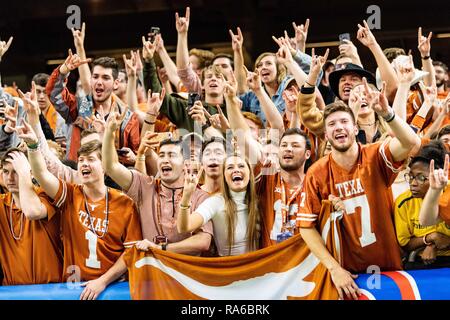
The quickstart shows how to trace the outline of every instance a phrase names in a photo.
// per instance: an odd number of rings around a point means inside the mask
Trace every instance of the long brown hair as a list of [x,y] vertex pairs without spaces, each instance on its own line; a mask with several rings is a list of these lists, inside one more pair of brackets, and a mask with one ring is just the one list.
[[[259,249],[260,231],[261,230],[260,223],[261,218],[258,208],[258,201],[255,184],[255,179],[253,169],[248,160],[245,157],[245,162],[249,169],[249,182],[246,189],[245,204],[247,205],[248,219],[246,236],[248,240],[247,247],[250,251]],[[231,155],[226,158],[222,169],[221,189],[225,204],[225,211],[227,218],[227,231],[229,250],[229,255],[231,255],[231,248],[234,243],[235,230],[237,221],[237,208],[236,204],[232,198],[230,190],[225,178],[225,174],[226,162],[230,157],[234,157],[236,155]]]

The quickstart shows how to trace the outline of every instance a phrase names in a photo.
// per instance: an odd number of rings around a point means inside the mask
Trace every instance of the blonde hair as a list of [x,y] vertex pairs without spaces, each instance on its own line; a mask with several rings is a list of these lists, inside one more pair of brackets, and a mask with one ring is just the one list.
[[254,67],[256,71],[258,65],[264,57],[270,56],[274,57],[276,65],[277,73],[277,83],[280,84],[284,79],[287,75],[287,71],[285,66],[283,64],[279,63],[277,58],[275,54],[271,52],[264,52],[258,56],[255,62],[255,63]]
[[[260,219],[261,221],[260,213],[258,209],[258,199],[256,191],[254,174],[253,169],[248,160],[249,159],[244,159],[249,169],[249,182],[246,189],[245,204],[247,205],[248,217],[247,229],[246,233],[248,241],[247,243],[247,247],[250,251],[259,249],[260,231]],[[237,220],[237,207],[231,195],[230,189],[226,181],[225,176],[226,160],[236,155],[231,155],[226,158],[223,165],[222,170],[221,189],[225,204],[225,211],[227,219],[227,230],[229,253],[231,256],[231,249],[234,243],[234,238]]]

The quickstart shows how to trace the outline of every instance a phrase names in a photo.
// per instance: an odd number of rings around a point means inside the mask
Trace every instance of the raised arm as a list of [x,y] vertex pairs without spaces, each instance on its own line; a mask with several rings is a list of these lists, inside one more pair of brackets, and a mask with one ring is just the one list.
[[137,67],[138,61],[137,63],[138,56],[136,52],[130,51],[131,57],[130,59],[126,59],[126,55],[123,55],[123,59],[128,79],[127,85],[126,96],[126,103],[130,109],[132,111],[136,114],[140,124],[144,123],[145,113],[138,109],[137,88]]
[[186,69],[189,65],[189,61],[188,38],[188,33],[190,18],[190,9],[188,6],[186,9],[185,17],[180,17],[177,11],[175,14],[176,22],[176,28],[178,35],[176,57],[176,63],[177,69]]
[[[18,90],[20,98],[25,102],[24,105],[28,122],[34,131],[38,139],[39,147],[46,164],[47,168],[53,175],[71,183],[78,182],[76,181],[77,175],[77,171],[63,164],[55,154],[50,150],[39,119],[40,110],[38,104],[34,103],[36,95],[35,86],[34,82],[32,82],[32,88],[30,93],[25,95],[20,89]],[[27,102],[26,98],[30,98],[30,103]]]
[[8,50],[13,40],[13,39],[12,35],[7,42],[3,41],[0,41],[0,63],[2,60],[2,58],[4,55]]
[[389,127],[394,134],[394,138],[389,141],[389,148],[395,162],[405,160],[413,149],[419,147],[421,142],[419,138],[408,124],[403,120],[396,116],[394,110],[390,107],[385,95],[386,85],[383,81],[383,87],[381,92],[373,91],[370,89],[365,78],[363,78],[363,81],[365,89],[367,103],[376,113],[385,119]]
[[122,115],[115,111],[110,113],[108,118],[105,133],[103,138],[102,155],[102,164],[106,174],[112,178],[124,191],[128,191],[131,185],[132,181],[132,173],[123,165],[119,161],[117,153],[115,146],[115,134],[121,123],[126,114],[124,111]]
[[443,169],[434,169],[434,160],[431,160],[430,164],[429,181],[430,186],[424,199],[421,206],[419,216],[419,221],[422,226],[431,226],[436,224],[440,221],[439,214],[439,199],[442,193],[443,189],[447,186],[448,182],[449,158],[448,153],[445,157],[445,163]]
[[307,75],[294,60],[288,45],[283,41],[286,41],[282,39],[283,43],[281,43],[280,48],[276,54],[276,55],[278,62],[283,64],[294,77],[299,87],[301,87],[305,82],[307,78]]
[[397,76],[399,83],[398,87],[393,104],[393,108],[396,115],[400,117],[403,121],[407,121],[407,110],[406,103],[410,88],[411,83],[414,77],[414,66],[412,56],[409,56],[408,59],[398,62],[396,66]]
[[247,83],[249,88],[254,92],[260,103],[262,111],[263,111],[269,124],[272,129],[278,129],[281,134],[285,130],[282,116],[270,98],[266,91],[262,88],[260,76],[258,70],[255,72],[248,72],[247,79]]
[[139,171],[155,177],[158,171],[156,163],[158,157],[155,151],[153,150],[155,146],[151,140],[157,136],[154,132],[155,126],[161,105],[162,105],[165,95],[165,89],[163,88],[161,93],[152,93],[149,89],[147,96],[147,108],[146,117],[141,132],[141,143],[137,155],[137,159],[135,167]]
[[155,43],[150,43],[152,42],[146,40],[144,36],[142,38],[143,47],[142,51],[142,55],[144,62],[144,67],[143,71],[144,77],[144,87],[146,90],[150,89],[154,92],[161,92],[161,85],[158,79],[154,58],[154,54],[157,46],[158,37],[157,35],[155,39]]
[[241,112],[241,102],[236,95],[237,85],[235,79],[230,80],[232,81],[226,81],[225,86],[224,95],[226,104],[227,112],[228,119],[232,130],[234,135],[238,137],[238,139],[244,139],[245,148],[248,152],[248,156],[252,164],[258,163],[262,158],[262,146],[258,141],[254,139],[252,135],[249,127],[244,117]]
[[323,132],[323,114],[317,106],[315,102],[315,95],[317,91],[316,84],[320,73],[325,62],[326,62],[329,52],[328,48],[324,56],[316,56],[313,48],[311,66],[307,79],[301,87],[301,92],[298,97],[297,104],[297,114],[301,121],[305,126],[307,128],[317,136],[320,136]]
[[302,24],[298,26],[297,26],[295,22],[292,22],[293,27],[295,32],[295,39],[296,49],[302,52],[305,52],[306,47],[306,43],[308,32],[310,20],[306,18],[306,21],[304,25]]
[[344,43],[340,44],[339,47],[339,53],[342,55],[351,59],[352,63],[360,66],[363,67],[362,63],[359,56],[356,46],[350,40],[344,39]]
[[445,100],[440,103],[441,105],[434,111],[438,114],[437,115],[434,119],[433,123],[431,125],[427,130],[424,136],[422,137],[431,139],[432,136],[439,131],[443,122],[446,118],[448,116],[446,115],[450,113],[450,93],[449,93],[446,98]]
[[64,82],[70,72],[83,64],[89,63],[92,59],[82,59],[76,54],[72,54],[71,48],[68,51],[68,56],[63,64],[53,71],[46,85],[46,92],[49,98],[56,110],[66,122],[68,124],[74,123],[78,115],[77,102],[75,97],[65,86]]
[[35,133],[31,127],[26,121],[22,119],[22,126],[17,128],[16,128],[20,138],[24,140],[28,147],[28,158],[34,178],[36,179],[41,187],[50,198],[55,199],[60,185],[59,180],[52,174],[48,170],[43,157],[40,151],[37,137]]
[[[158,54],[162,62],[169,80],[179,91],[180,82],[181,80],[177,73],[177,67],[176,65],[169,55],[164,45],[164,42],[160,34],[156,36],[159,37],[159,41],[157,43],[156,51]],[[198,81],[198,85],[201,92],[201,82],[199,78]],[[195,91],[199,91],[197,90],[192,90]]]
[[179,233],[183,233],[190,232],[196,230],[202,226],[204,222],[203,217],[199,214],[195,212],[191,214],[191,202],[192,196],[196,189],[202,172],[202,168],[201,164],[196,161],[186,160],[185,162],[184,175],[185,179],[184,184],[183,195],[180,204],[180,208],[179,213],[177,219],[177,229]]
[[397,89],[397,79],[395,71],[384,54],[381,48],[377,42],[366,21],[364,19],[363,23],[364,27],[359,24],[358,25],[357,39],[371,51],[375,59],[380,72],[381,79],[386,82],[386,95],[389,101],[393,101],[395,93]]
[[[76,30],[72,27],[72,34],[74,39],[74,43],[76,50],[77,55],[83,60],[87,59],[86,58],[86,54],[84,46],[85,33],[86,25],[83,21],[82,25],[81,30]],[[78,68],[82,89],[88,96],[91,92],[91,88],[90,84],[91,76],[91,72],[88,64],[81,64]]]
[[238,26],[236,36],[230,28],[229,32],[231,37],[232,42],[232,46],[234,58],[234,74],[237,81],[237,93],[242,94],[249,90],[248,89],[246,79],[247,76],[244,62],[243,49],[243,43],[244,39],[240,28]]
[[422,70],[429,72],[424,78],[424,84],[427,86],[436,87],[435,71],[430,56],[431,49],[431,45],[430,41],[432,36],[432,32],[429,33],[428,37],[422,36],[422,29],[423,28],[419,27],[418,32],[418,49],[420,53],[422,62]]
[[43,219],[47,217],[47,209],[45,205],[42,205],[41,201],[38,195],[37,195],[33,186],[31,174],[31,169],[26,157],[22,152],[15,151],[9,154],[9,158],[4,161],[10,162],[18,176],[19,180],[19,192],[20,204],[22,211],[28,219],[33,220]]
[[0,131],[0,151],[5,151],[13,146],[13,142],[14,130],[16,126],[18,119],[18,107],[17,103],[14,107],[9,105],[5,99],[3,98],[4,106],[0,108],[4,115],[6,122],[5,124],[1,126]]
[[437,87],[425,87],[422,82],[419,82],[419,86],[424,98],[422,105],[413,118],[410,125],[417,129],[417,133],[418,132],[422,131],[424,123],[425,123],[427,116],[434,105],[437,111],[437,101],[438,103],[437,94]]

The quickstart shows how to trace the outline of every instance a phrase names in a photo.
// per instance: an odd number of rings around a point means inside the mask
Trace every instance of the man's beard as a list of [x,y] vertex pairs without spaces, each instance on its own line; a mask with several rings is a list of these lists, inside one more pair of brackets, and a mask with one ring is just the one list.
[[298,159],[300,160],[296,162],[291,164],[284,164],[282,159],[279,160],[279,164],[281,169],[288,172],[296,171],[300,169],[302,167],[306,160],[305,158],[301,158],[303,159]]
[[436,86],[439,87],[444,86],[445,85],[445,81],[444,80],[440,80],[436,79]]
[[104,92],[103,94],[105,98],[101,100],[100,99],[96,97],[95,92],[94,90],[94,92],[93,96],[92,94],[93,100],[97,103],[103,103],[110,98],[113,92],[112,90],[108,92]]

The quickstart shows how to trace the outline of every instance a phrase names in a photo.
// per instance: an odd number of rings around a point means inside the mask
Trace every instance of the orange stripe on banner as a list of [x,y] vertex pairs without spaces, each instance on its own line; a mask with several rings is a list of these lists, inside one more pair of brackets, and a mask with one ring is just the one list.
[[382,272],[381,274],[387,276],[393,280],[397,285],[400,291],[401,296],[403,301],[404,300],[417,300],[411,283],[410,283],[409,279],[402,274],[394,271],[395,272]]

